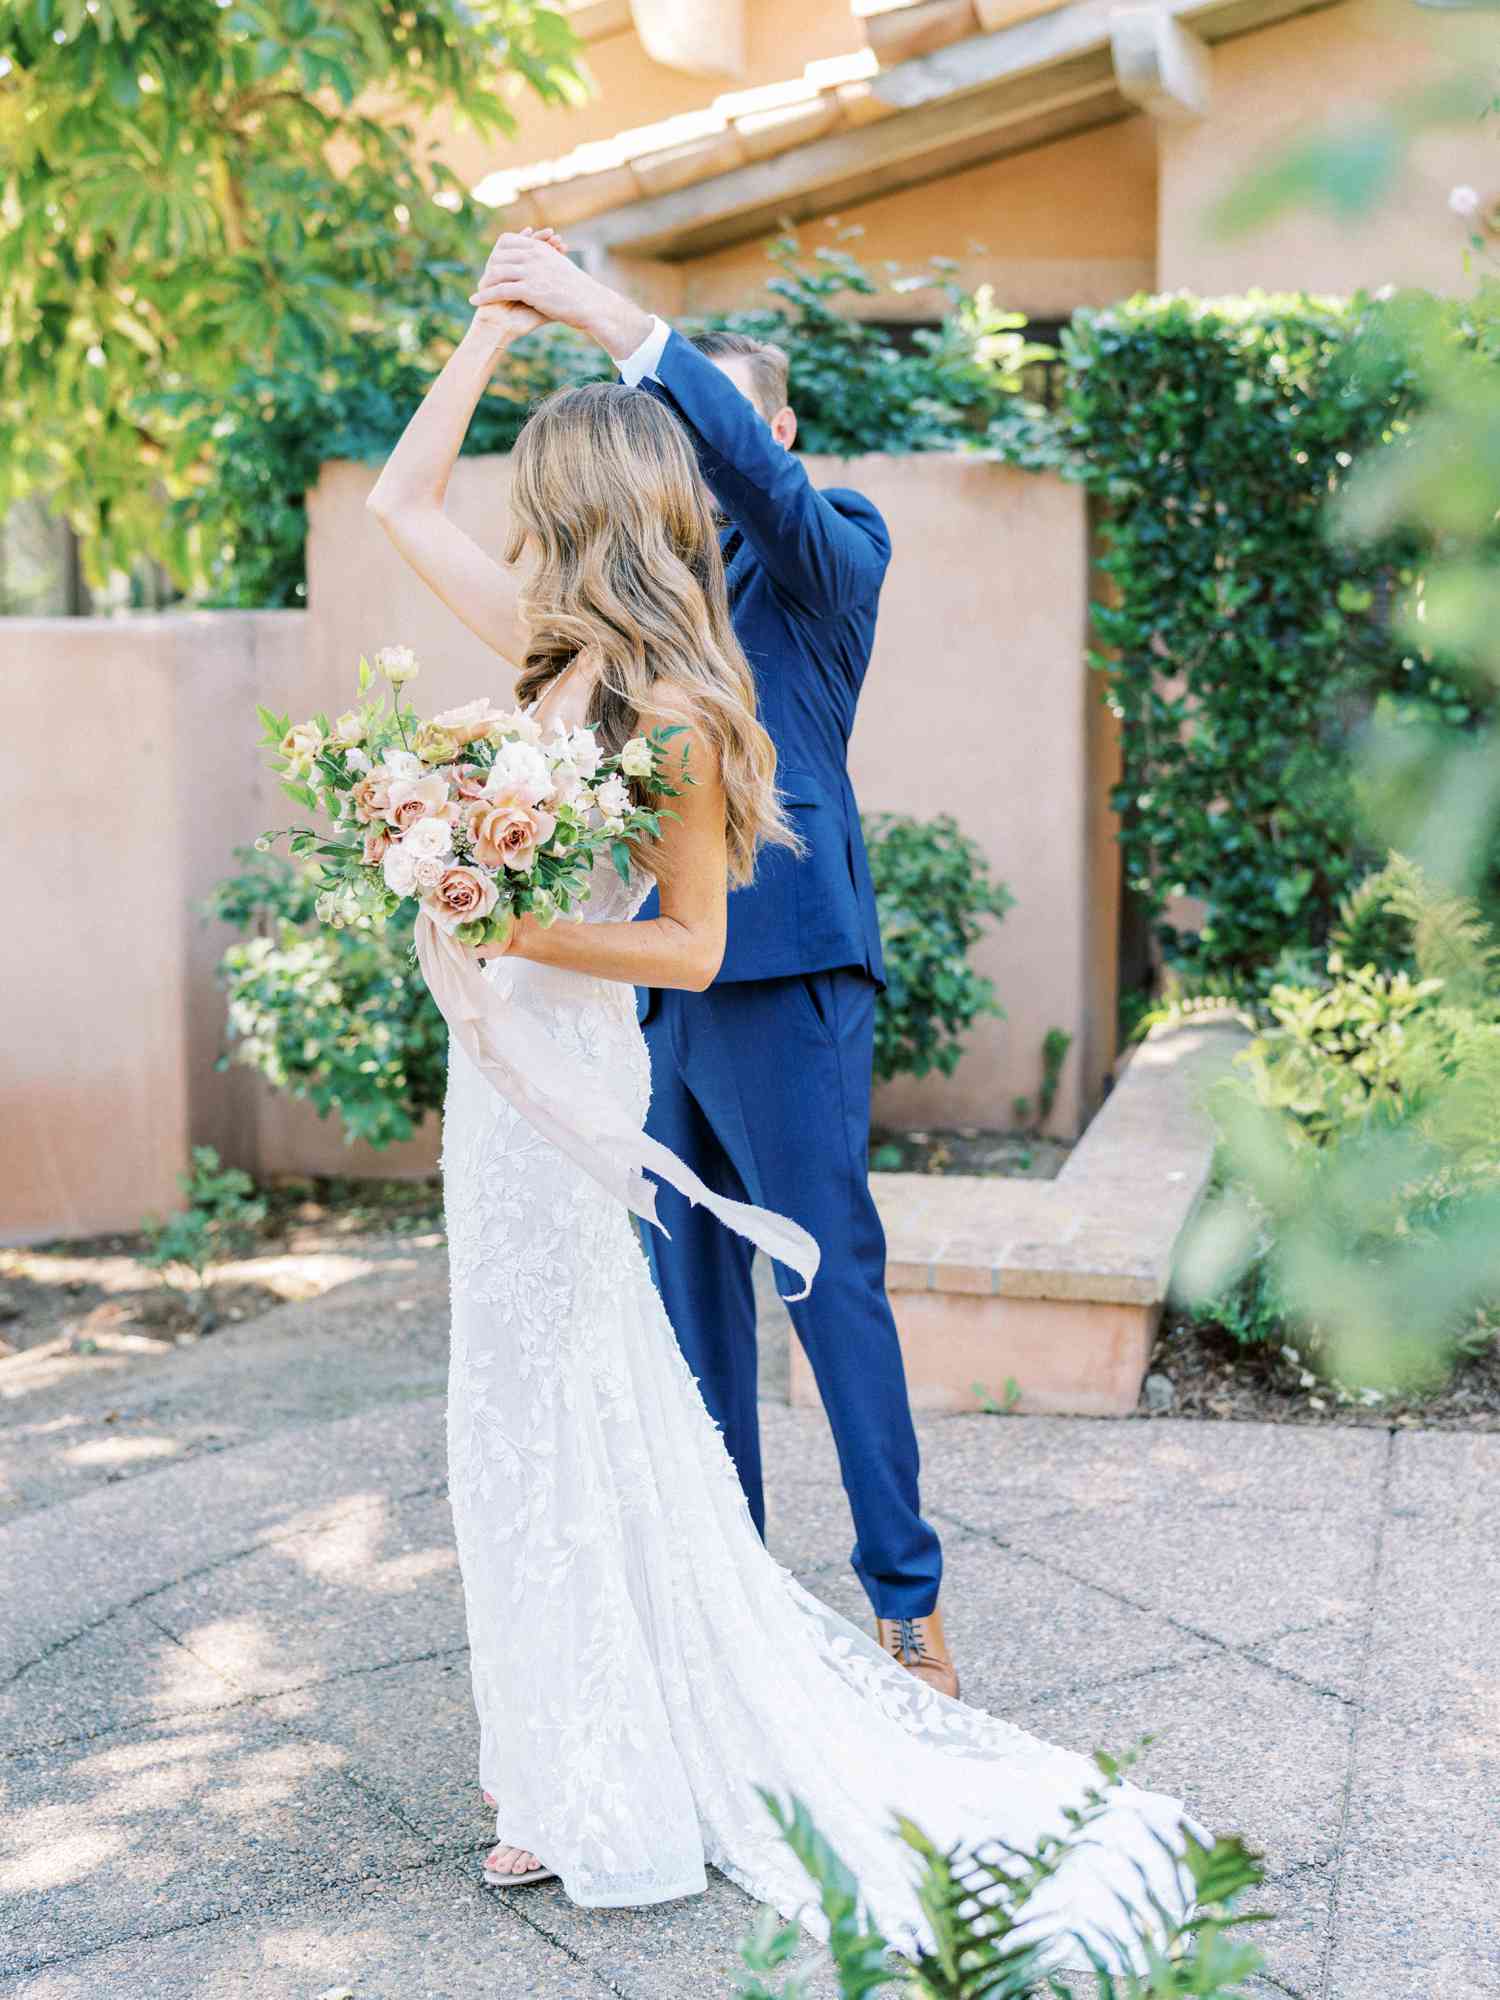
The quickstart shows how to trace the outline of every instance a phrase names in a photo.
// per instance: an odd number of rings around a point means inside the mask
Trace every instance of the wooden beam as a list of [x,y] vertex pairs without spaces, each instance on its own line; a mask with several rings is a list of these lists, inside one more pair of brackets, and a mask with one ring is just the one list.
[[1211,83],[1210,53],[1198,36],[1154,4],[1117,6],[1111,16],[1111,37],[1114,68],[1122,95],[1157,120],[1179,122],[1201,119],[1208,111]]

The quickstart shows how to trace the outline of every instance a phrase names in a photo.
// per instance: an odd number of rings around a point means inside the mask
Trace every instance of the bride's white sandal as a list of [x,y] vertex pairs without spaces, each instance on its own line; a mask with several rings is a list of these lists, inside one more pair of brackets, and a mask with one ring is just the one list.
[[[515,1887],[555,1878],[555,1871],[541,1864],[531,1870],[518,1872],[507,1869],[492,1868],[487,1855],[483,1869],[484,1879],[489,1885],[501,1888]],[[486,1806],[496,1807],[496,1800],[485,1791],[482,1795]],[[525,1852],[529,1850],[517,1850],[512,1847],[511,1852]],[[498,1846],[492,1853],[501,1851]]]

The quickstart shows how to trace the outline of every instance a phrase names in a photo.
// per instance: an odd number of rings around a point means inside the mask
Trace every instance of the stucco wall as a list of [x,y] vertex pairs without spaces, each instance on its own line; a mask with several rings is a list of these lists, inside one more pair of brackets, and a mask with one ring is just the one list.
[[[249,1076],[216,1072],[224,1008],[212,973],[228,934],[200,914],[206,892],[230,867],[234,847],[253,839],[276,810],[253,746],[253,703],[294,697],[306,624],[300,612],[0,621],[8,725],[0,764],[13,814],[7,949],[0,984],[5,1032],[0,1048],[5,1146],[0,1158],[0,1240],[134,1228],[146,1210],[171,1208],[190,1142],[213,1144],[227,1158],[257,1164],[256,1085]],[[58,763],[50,745],[65,718],[70,772],[91,780],[68,804],[65,869],[58,865]]]
[[[850,755],[856,786],[865,808],[953,813],[980,842],[1019,900],[978,959],[997,980],[1010,1019],[981,1026],[954,1079],[898,1083],[881,1094],[880,1115],[893,1123],[1006,1124],[1014,1096],[1035,1094],[1042,1036],[1056,1024],[1076,1037],[1053,1122],[1059,1130],[1076,1130],[1112,1056],[1112,978],[1097,967],[1098,938],[1113,928],[1117,879],[1110,847],[1101,858],[1086,793],[1104,717],[1083,662],[1088,556],[1084,502],[1077,488],[998,465],[936,456],[808,462],[819,484],[854,484],[873,498],[890,521],[896,553],[883,598],[877,646]],[[374,476],[369,467],[328,465],[310,501],[308,707],[344,707],[358,654],[396,641],[413,646],[425,662],[420,702],[430,708],[509,687],[509,671],[398,562],[363,503]],[[499,548],[508,468],[503,458],[462,459],[449,492],[452,515],[485,547]]]
[[1206,220],[1219,197],[1239,185],[1257,164],[1289,143],[1362,117],[1442,74],[1473,31],[1464,21],[1391,0],[1348,0],[1339,5],[1221,44],[1211,53],[1212,107],[1206,120],[1161,126],[1159,288],[1215,295],[1255,288],[1340,294],[1392,284],[1429,286],[1441,291],[1464,290],[1463,228],[1446,208],[1448,191],[1457,183],[1473,184],[1489,204],[1500,194],[1500,164],[1492,123],[1475,118],[1420,140],[1397,183],[1371,216],[1355,221],[1300,202],[1247,237],[1217,237]]

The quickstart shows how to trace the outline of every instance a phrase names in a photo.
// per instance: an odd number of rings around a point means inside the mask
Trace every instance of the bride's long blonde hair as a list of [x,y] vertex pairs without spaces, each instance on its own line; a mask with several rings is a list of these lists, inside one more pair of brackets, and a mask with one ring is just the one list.
[[[684,706],[718,758],[727,802],[729,878],[735,886],[750,881],[759,844],[799,845],[777,797],[775,748],[757,716],[754,680],[732,627],[712,501],[682,426],[651,394],[617,384],[594,384],[560,390],[538,408],[519,435],[512,457],[511,526],[506,560],[516,563],[528,549],[535,560],[521,608],[530,633],[516,696],[531,704],[585,651],[601,663],[588,715],[607,751],[614,752],[643,728],[679,721]],[[652,868],[650,842],[638,858]],[[670,709],[662,703],[665,689],[677,696]]]

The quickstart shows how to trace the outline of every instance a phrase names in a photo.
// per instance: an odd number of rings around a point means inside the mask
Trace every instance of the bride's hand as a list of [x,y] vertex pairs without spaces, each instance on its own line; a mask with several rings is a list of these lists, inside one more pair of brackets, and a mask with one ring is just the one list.
[[[511,301],[478,307],[473,316],[475,325],[491,328],[513,340],[549,322],[547,315],[520,301]],[[528,228],[519,232],[566,254],[566,244],[556,231],[548,226]],[[501,245],[506,239],[503,235],[497,242],[475,287],[476,294],[484,288]]]
[[522,949],[527,931],[533,927],[534,920],[524,915],[513,919],[506,937],[502,940],[489,942],[473,947],[473,956],[481,963],[512,955],[524,955]]

